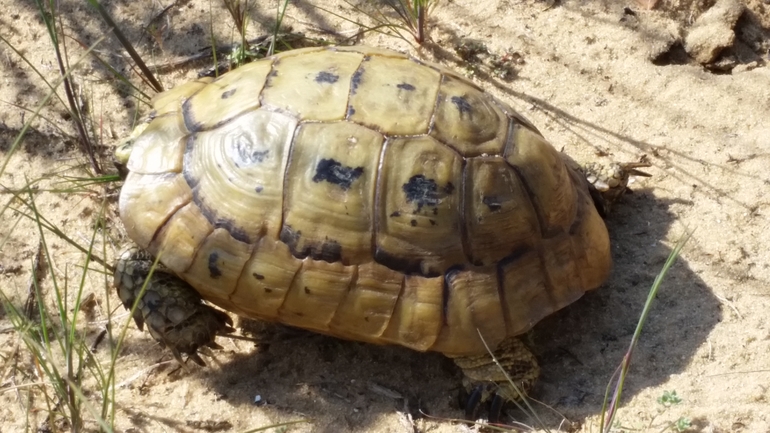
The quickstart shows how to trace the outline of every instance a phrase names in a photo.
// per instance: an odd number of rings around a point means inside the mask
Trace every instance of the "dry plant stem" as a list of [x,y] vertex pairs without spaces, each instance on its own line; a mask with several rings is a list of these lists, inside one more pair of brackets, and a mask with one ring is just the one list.
[[[609,433],[611,430],[613,420],[619,405],[626,376],[628,372],[633,352],[638,342],[641,333],[663,279],[670,268],[676,260],[682,249],[694,232],[687,229],[670,253],[663,267],[656,277],[651,287],[641,315],[627,351],[625,354],[621,363],[613,374],[609,384],[608,384],[602,409],[601,424],[603,431]],[[617,376],[617,382],[608,408],[607,405],[609,393],[612,386],[612,382]]]
[[42,254],[42,242],[38,242],[38,246],[32,266],[32,273],[28,288],[28,296],[25,302],[23,313],[28,320],[32,320],[38,300],[35,288],[40,280],[43,278],[43,270],[45,269],[43,265],[44,261]]
[[[42,0],[36,0],[37,5],[41,13],[44,22],[48,30],[54,49],[59,70],[63,80],[63,85],[72,116],[80,138],[80,142],[96,174],[101,174],[102,170],[95,157],[93,146],[89,137],[84,128],[85,124],[83,114],[75,100],[74,93],[72,87],[71,76],[67,73],[67,69],[64,64],[64,58],[60,48],[59,33],[57,29],[56,21],[53,17],[55,16],[55,6],[52,1],[48,3],[51,11],[47,11]],[[58,27],[63,28],[61,20]]]
[[497,359],[478,328],[477,327],[477,332],[486,350],[499,370],[503,373],[506,379],[513,389],[516,391],[518,399],[522,401],[526,409],[520,404],[518,400],[514,400],[513,402],[518,408],[524,412],[529,412],[536,420],[542,429],[549,431],[530,404],[527,397],[513,381],[506,370],[502,366]]
[[422,2],[418,2],[418,6],[416,7],[417,13],[417,42],[421,45],[424,41],[424,35],[425,13],[425,6]]
[[123,46],[140,69],[151,86],[158,92],[163,91],[163,87],[157,80],[144,62],[139,54],[135,50],[130,42],[123,34],[107,12],[97,0],[87,0],[97,11],[113,32]]

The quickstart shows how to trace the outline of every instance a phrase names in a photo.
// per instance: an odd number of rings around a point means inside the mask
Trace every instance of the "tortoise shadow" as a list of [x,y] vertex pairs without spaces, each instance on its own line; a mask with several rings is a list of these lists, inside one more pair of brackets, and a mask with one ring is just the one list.
[[[451,361],[439,354],[414,352],[405,348],[377,346],[345,341],[301,331],[283,331],[271,333],[256,351],[239,341],[236,345],[243,349],[205,375],[206,385],[233,405],[252,405],[257,394],[268,404],[262,409],[285,415],[299,413],[314,420],[313,432],[363,431],[374,425],[382,415],[400,412],[402,416],[421,417],[422,413],[441,418],[460,418],[462,414],[457,402],[461,374]],[[526,336],[541,362],[542,374],[532,396],[564,414],[572,421],[579,421],[600,411],[607,382],[626,351],[652,282],[668,256],[670,249],[661,243],[676,218],[668,209],[671,203],[655,199],[649,191],[639,191],[626,198],[622,206],[617,206],[608,224],[611,234],[615,264],[611,278],[603,287],[542,321]],[[721,319],[720,303],[698,276],[681,259],[671,268],[652,310],[633,360],[631,373],[625,387],[625,398],[633,397],[645,388],[665,383],[669,376],[684,371],[710,332]],[[545,410],[538,410],[549,428],[558,428],[562,419]],[[525,414],[515,411],[510,414],[517,420],[536,425]]]

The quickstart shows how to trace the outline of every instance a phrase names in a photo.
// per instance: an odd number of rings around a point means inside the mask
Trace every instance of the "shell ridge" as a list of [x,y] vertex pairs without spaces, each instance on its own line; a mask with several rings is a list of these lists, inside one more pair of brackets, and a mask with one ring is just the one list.
[[246,270],[247,265],[251,262],[254,256],[258,251],[258,244],[261,239],[261,237],[257,239],[252,243],[249,243],[249,250],[250,248],[249,256],[243,263],[243,265],[235,281],[234,290],[228,294],[227,298],[230,303],[236,304],[232,299],[234,295],[238,292],[238,288],[241,287],[241,283],[244,278],[248,277]]
[[[285,317],[286,313],[285,304],[290,297],[290,293],[295,281],[300,274],[300,273],[304,272],[304,267],[307,260],[300,260],[300,265],[297,269],[292,277],[291,281],[286,285],[287,289],[279,307],[276,310],[278,318]],[[285,321],[281,321],[281,323],[286,323]]]
[[377,173],[375,183],[375,187],[373,213],[371,229],[371,256],[373,261],[377,262],[376,258],[376,254],[378,247],[378,243],[377,234],[379,233],[383,210],[382,200],[384,200],[383,194],[384,172],[383,166],[387,149],[390,144],[390,137],[385,135],[377,167]]
[[394,314],[404,296],[406,288],[406,280],[408,275],[404,273],[401,279],[401,284],[398,295],[393,303],[390,313],[389,312],[387,323],[383,327],[379,337],[381,338],[390,328],[396,324],[392,323],[394,318]]
[[[358,284],[359,274],[359,265],[352,265],[352,274],[350,282],[347,287],[344,293],[340,296],[339,301],[336,306],[334,311],[329,320],[326,324],[327,330],[333,333],[336,330],[330,326],[334,323],[339,311],[340,307],[345,304],[345,300],[350,293],[353,289]],[[357,335],[362,335],[355,332],[358,330],[353,330],[352,334],[353,333]]]
[[[185,202],[176,207],[173,211],[168,213],[167,217],[158,226],[153,234],[149,244],[152,245],[156,240],[159,235],[162,231],[165,226],[169,224],[169,223],[178,212],[183,208],[192,202],[194,199]],[[167,173],[160,176],[166,176],[171,173]],[[178,173],[173,173],[173,175],[178,176]]]
[[540,272],[543,278],[543,287],[551,307],[551,311],[546,314],[549,314],[557,309],[558,301],[554,296],[556,289],[553,279],[547,265],[543,243],[537,240],[533,246],[533,248],[536,252],[540,265]]
[[458,216],[459,234],[461,243],[461,247],[467,263],[474,265],[472,254],[472,250],[469,239],[466,215],[468,203],[466,203],[467,197],[468,195],[466,189],[469,188],[473,189],[473,185],[468,181],[467,176],[468,168],[467,159],[461,156],[462,160],[461,165],[461,169],[460,184],[458,190],[458,203],[457,210]]
[[545,216],[543,215],[532,190],[525,177],[517,166],[506,161],[507,164],[511,167],[513,172],[517,177],[524,189],[531,206],[534,211],[537,218],[539,238],[547,237],[544,232],[546,225]]
[[288,246],[293,256],[301,259],[303,257],[297,257],[295,253],[295,248],[285,242],[280,238],[280,234],[284,232],[285,223],[287,212],[286,205],[287,207],[287,186],[289,182],[290,166],[292,162],[294,150],[294,146],[297,136],[297,132],[302,124],[302,122],[298,122],[296,126],[292,132],[292,136],[287,153],[286,162],[283,173],[281,197],[281,219],[278,227],[280,227],[279,232],[279,241],[282,242]]

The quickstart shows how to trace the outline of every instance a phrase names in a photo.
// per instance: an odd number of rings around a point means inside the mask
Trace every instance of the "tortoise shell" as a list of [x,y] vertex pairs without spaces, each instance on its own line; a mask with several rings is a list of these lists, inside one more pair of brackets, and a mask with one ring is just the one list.
[[458,357],[486,352],[479,333],[492,348],[505,338],[525,332],[543,317],[571,303],[606,280],[611,263],[608,233],[590,196],[587,181],[524,118],[468,80],[444,68],[396,52],[365,47],[318,47],[285,52],[247,65],[214,79],[198,79],[156,96],[148,122],[136,129],[119,207],[128,235],[213,303],[242,316],[278,322],[357,341],[398,344],[422,351],[431,350]]

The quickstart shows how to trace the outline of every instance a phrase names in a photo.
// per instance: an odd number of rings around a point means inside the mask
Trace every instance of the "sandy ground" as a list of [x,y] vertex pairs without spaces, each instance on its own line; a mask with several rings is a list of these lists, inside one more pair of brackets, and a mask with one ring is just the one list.
[[[615,260],[613,275],[604,287],[543,321],[527,337],[542,363],[542,378],[532,395],[552,408],[534,405],[548,428],[599,432],[599,413],[606,384],[625,352],[651,284],[675,243],[689,228],[695,232],[658,295],[635,355],[615,429],[630,431],[662,431],[681,418],[689,418],[692,432],[770,432],[770,201],[770,72],[767,67],[770,30],[770,5],[763,0],[718,1],[665,0],[646,11],[647,1],[568,1],[456,0],[440,2],[429,22],[430,41],[418,50],[395,38],[369,33],[360,42],[399,49],[472,73],[476,82],[527,115],[554,145],[581,160],[650,161],[652,178],[640,180],[609,221]],[[287,330],[262,335],[262,344],[222,340],[225,349],[208,358],[209,368],[177,369],[168,353],[132,325],[117,364],[117,430],[128,432],[185,431],[236,431],[299,419],[311,422],[288,427],[291,432],[451,432],[475,429],[437,418],[460,418],[456,397],[460,375],[451,362],[436,354],[421,354],[397,347],[376,347]],[[110,260],[124,236],[115,212],[117,184],[71,189],[71,178],[92,176],[61,102],[46,104],[0,180],[0,289],[17,308],[25,305],[40,240],[36,226],[16,212],[28,208],[10,193],[35,180],[33,196],[39,213],[83,246],[96,230],[98,252]],[[32,63],[26,64],[8,45],[0,44],[0,154],[5,159],[12,142],[49,90],[31,66],[52,82],[58,73],[48,34],[30,1],[0,0],[0,34]],[[161,63],[188,56],[210,43],[211,31],[226,44],[234,38],[232,24],[217,2],[196,1],[168,3],[110,1],[105,5],[145,58]],[[48,409],[36,383],[43,382],[4,310],[0,310],[0,432],[68,430],[61,423],[45,424]],[[129,132],[136,117],[148,111],[99,62],[87,56],[73,74],[92,119],[106,168],[111,147]],[[61,15],[69,57],[77,60],[88,46],[104,36],[96,51],[147,93],[105,25],[83,1],[61,1]],[[97,301],[78,328],[91,343],[111,316],[115,327],[127,319],[107,279],[96,264],[86,276],[86,292]],[[74,290],[82,276],[84,257],[53,234],[45,233],[52,259],[39,277],[48,307],[53,307],[52,278]],[[295,31],[330,40],[354,34],[359,27],[299,1],[290,5],[285,22]],[[483,65],[471,68],[454,49],[469,38],[512,60],[506,78]],[[276,9],[259,5],[251,14],[250,35],[269,34]],[[159,75],[167,88],[195,76],[200,65]],[[672,390],[683,400],[666,410],[657,399]],[[82,384],[92,402],[99,404],[92,379]],[[95,354],[100,364],[108,362],[108,349],[103,342]],[[348,6],[326,1],[325,7],[354,14]],[[528,415],[512,409],[513,418],[534,426]]]

